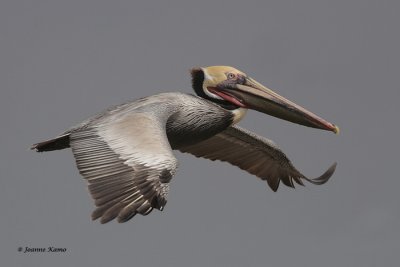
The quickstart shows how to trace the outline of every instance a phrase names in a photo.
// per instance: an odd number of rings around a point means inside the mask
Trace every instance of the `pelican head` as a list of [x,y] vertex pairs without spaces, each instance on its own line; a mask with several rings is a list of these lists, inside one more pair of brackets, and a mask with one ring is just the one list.
[[232,67],[226,66],[209,66],[211,67],[195,68],[191,70],[193,88],[198,96],[202,97],[218,104],[227,109],[248,108],[282,119],[305,126],[331,131],[335,133],[339,133],[339,128],[335,125],[323,119],[309,111],[283,97],[259,83],[242,72]]

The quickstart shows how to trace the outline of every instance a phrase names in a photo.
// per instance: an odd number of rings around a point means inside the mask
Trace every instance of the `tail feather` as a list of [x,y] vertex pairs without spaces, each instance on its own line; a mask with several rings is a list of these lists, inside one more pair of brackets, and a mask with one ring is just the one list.
[[50,151],[55,150],[59,150],[70,147],[70,134],[67,134],[48,140],[32,145],[31,148],[33,151],[34,149],[38,152]]

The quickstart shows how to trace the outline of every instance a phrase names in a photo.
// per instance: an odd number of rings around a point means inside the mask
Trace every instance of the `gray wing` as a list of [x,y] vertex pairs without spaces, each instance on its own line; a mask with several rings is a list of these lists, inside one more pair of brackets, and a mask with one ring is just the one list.
[[92,215],[93,220],[100,218],[101,223],[105,223],[115,218],[120,222],[126,222],[138,213],[146,216],[155,208],[162,210],[165,205],[169,187],[169,182],[174,174],[177,167],[177,163],[167,139],[165,129],[165,123],[159,121],[150,114],[137,113],[120,117],[110,118],[90,127],[81,129],[71,133],[70,144],[79,170],[82,176],[87,180],[90,193],[94,200],[97,208]]
[[324,174],[319,177],[314,179],[310,179],[306,177],[297,170],[286,156],[272,141],[262,137],[242,128],[233,126],[220,133],[206,140],[196,144],[184,147],[179,149],[180,151],[192,154],[196,156],[214,160],[226,161],[266,181],[274,192],[277,190],[281,181],[287,186],[294,187],[294,181],[298,184],[303,185],[303,180],[316,184],[324,184],[334,173],[336,166],[335,162]]

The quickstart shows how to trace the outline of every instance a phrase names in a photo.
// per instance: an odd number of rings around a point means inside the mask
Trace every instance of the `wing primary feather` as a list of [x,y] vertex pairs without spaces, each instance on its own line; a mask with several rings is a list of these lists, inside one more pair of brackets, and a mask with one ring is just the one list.
[[335,171],[337,165],[336,161],[328,170],[319,177],[312,179],[311,179],[304,177],[304,179],[305,179],[309,182],[316,185],[321,185],[327,182],[328,181]]
[[126,206],[122,209],[118,215],[117,220],[120,223],[126,222],[126,221],[130,220],[133,216],[137,214],[136,209],[142,204],[139,202],[132,202]]
[[111,207],[116,204],[118,200],[114,200],[114,201],[107,202],[107,203],[103,205],[98,207],[92,212],[91,216],[92,220],[95,220],[101,217],[104,213],[106,211]]
[[141,206],[137,208],[137,212],[141,214],[142,215],[147,215],[146,213],[151,207],[150,203],[146,200],[146,202],[145,200]]
[[98,206],[105,204],[105,203],[121,196],[127,196],[132,197],[140,193],[137,189],[138,188],[134,187],[127,190],[122,193],[118,192],[115,193],[110,196],[110,195],[105,196],[101,198],[95,199],[95,204]]
[[101,216],[100,221],[101,224],[104,224],[112,220],[117,217],[118,214],[120,210],[124,207],[124,203],[121,202],[111,207]]

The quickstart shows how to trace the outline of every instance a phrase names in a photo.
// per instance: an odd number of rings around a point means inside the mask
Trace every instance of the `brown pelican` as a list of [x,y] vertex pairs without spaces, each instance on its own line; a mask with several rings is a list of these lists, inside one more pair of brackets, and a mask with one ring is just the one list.
[[71,146],[80,174],[87,180],[89,190],[97,208],[92,214],[92,220],[100,218],[101,224],[117,218],[118,222],[126,222],[136,214],[147,215],[155,208],[162,211],[166,203],[170,182],[177,168],[177,161],[171,150],[176,150],[212,160],[226,161],[266,181],[273,191],[277,191],[280,181],[288,187],[294,187],[294,182],[303,186],[303,180],[316,184],[323,184],[330,178],[336,168],[336,162],[322,175],[315,179],[308,178],[299,172],[281,150],[271,141],[235,125],[243,118],[247,109],[256,110],[295,123],[338,133],[338,127],[279,95],[235,68],[224,66],[211,66],[191,70],[193,88],[197,95],[178,93],[163,93],[147,97],[110,108],[72,128],[53,139],[35,144],[31,147],[39,152],[63,149]]

